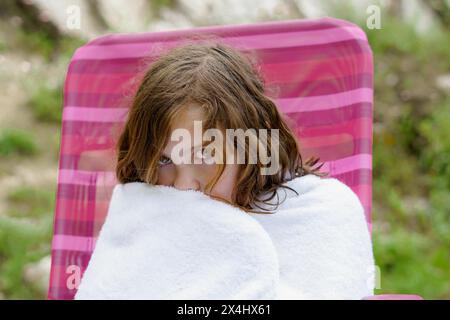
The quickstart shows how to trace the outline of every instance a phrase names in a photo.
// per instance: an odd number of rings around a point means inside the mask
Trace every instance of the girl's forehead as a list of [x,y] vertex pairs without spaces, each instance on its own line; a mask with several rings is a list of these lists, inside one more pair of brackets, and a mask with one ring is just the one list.
[[193,131],[194,127],[194,121],[202,121],[206,120],[203,108],[198,104],[194,103],[190,103],[181,107],[180,111],[174,118],[171,124],[171,131],[180,128],[188,129]]
[[201,142],[196,144],[194,140],[195,126],[195,121],[197,121],[197,126],[202,123],[198,121],[205,121],[206,119],[202,108],[199,104],[191,103],[182,107],[178,113],[173,119],[169,133],[169,138],[167,143],[164,149],[164,154],[170,153],[170,151],[175,145],[179,143],[179,140],[175,141],[171,141],[170,137],[172,134],[172,132],[178,129],[182,129],[186,130],[190,133],[191,141],[191,146],[197,145],[201,145]]

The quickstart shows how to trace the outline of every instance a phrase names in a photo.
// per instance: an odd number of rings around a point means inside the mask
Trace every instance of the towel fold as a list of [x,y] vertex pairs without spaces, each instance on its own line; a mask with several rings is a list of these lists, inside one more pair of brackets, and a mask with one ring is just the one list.
[[345,184],[334,178],[323,178],[313,175],[308,175],[288,181],[284,185],[297,191],[298,195],[289,189],[283,188],[278,189],[278,196],[270,200],[268,204],[257,204],[271,211],[278,200],[282,203],[274,214],[251,214],[264,228],[270,236],[278,255],[280,270],[280,280],[293,290],[300,291],[303,299],[360,299],[364,297],[373,295],[375,270],[373,252],[370,233],[365,217],[363,207],[356,194]]
[[106,219],[99,234],[96,246],[74,299],[359,299],[373,294],[373,282],[370,277],[373,266],[372,246],[362,207],[357,197],[347,186],[335,179],[325,179],[309,175],[291,180],[285,184],[300,192],[299,196],[280,187],[279,196],[286,199],[273,214],[261,214],[247,213],[228,204],[213,199],[196,190],[181,191],[172,187],[151,185],[138,182],[116,185],[113,191]]
[[198,191],[181,191],[172,187],[148,185],[144,183],[135,182],[116,185],[113,191],[106,220],[99,234],[96,246],[74,299],[273,299],[279,276],[276,252],[270,238],[260,224],[242,211],[228,204],[212,199]]

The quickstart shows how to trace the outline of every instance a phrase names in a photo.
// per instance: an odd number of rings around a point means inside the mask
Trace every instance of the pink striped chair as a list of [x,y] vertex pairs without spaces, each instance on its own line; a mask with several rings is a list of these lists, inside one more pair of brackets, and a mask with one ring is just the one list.
[[[72,299],[76,291],[76,287],[87,265],[95,245],[96,238],[105,218],[111,193],[116,181],[114,173],[114,145],[125,119],[130,98],[146,65],[158,56],[159,49],[175,46],[187,36],[195,34],[213,34],[242,51],[254,54],[260,62],[261,71],[270,87],[279,91],[275,99],[281,111],[288,116],[295,128],[304,156],[318,155],[325,164],[323,169],[352,188],[359,197],[365,209],[368,227],[371,231],[373,67],[372,53],[365,34],[360,28],[349,22],[328,18],[316,20],[295,20],[242,25],[205,27],[187,30],[134,34],[113,34],[94,39],[76,51],[69,65],[64,90],[64,102],[56,209],[52,247],[52,263],[48,299]],[[419,298],[415,296],[399,296],[399,298]],[[387,299],[396,297],[380,296]]]

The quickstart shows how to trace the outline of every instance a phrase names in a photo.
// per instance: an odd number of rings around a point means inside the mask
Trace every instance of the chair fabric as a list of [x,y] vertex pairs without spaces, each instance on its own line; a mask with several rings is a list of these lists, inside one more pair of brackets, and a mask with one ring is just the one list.
[[369,229],[371,230],[372,182],[373,58],[364,30],[349,22],[331,18],[309,20],[292,20],[236,25],[205,27],[183,30],[133,34],[111,34],[97,38],[76,50],[69,65],[64,88],[64,101],[58,179],[52,248],[52,261],[48,299],[72,299],[76,291],[76,285],[85,269],[95,246],[95,241],[106,216],[111,193],[116,181],[114,170],[114,145],[126,118],[132,96],[146,67],[160,55],[162,51],[182,43],[184,39],[195,34],[216,36],[222,41],[256,58],[270,95],[293,127],[298,137],[303,158],[313,155],[319,156],[325,164],[322,169],[349,186],[358,196],[364,208]]

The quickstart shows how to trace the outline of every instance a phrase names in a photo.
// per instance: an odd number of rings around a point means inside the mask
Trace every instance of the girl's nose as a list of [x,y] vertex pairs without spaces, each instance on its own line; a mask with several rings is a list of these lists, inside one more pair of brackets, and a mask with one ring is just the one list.
[[173,186],[178,189],[181,190],[187,190],[191,189],[196,190],[200,190],[200,185],[199,183],[194,176],[189,170],[179,170],[179,172],[177,172]]

